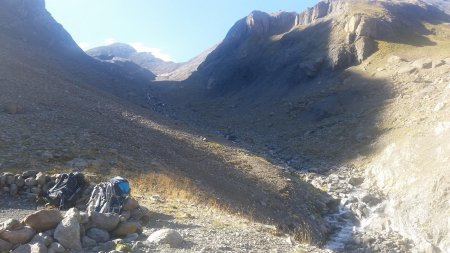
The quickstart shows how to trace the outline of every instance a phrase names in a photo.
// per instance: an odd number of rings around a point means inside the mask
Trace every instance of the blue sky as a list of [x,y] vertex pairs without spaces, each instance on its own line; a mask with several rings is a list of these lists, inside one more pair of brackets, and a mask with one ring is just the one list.
[[215,44],[220,42],[234,23],[247,15],[253,10],[260,10],[268,12],[274,12],[282,10],[299,12],[314,5],[319,0],[46,0],[47,8],[54,18],[65,27],[79,45],[84,49],[95,47],[116,42],[122,42],[131,44],[140,51],[150,51],[157,57],[178,62],[186,61],[202,52]]

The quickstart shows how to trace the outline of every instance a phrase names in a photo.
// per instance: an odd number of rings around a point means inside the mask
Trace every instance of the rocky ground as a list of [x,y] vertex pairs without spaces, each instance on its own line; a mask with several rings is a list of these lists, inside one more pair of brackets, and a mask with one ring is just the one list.
[[[326,218],[334,228],[330,239],[323,249],[299,244],[287,235],[281,233],[273,226],[266,225],[243,218],[236,214],[232,214],[179,199],[166,199],[158,195],[148,196],[135,196],[141,206],[147,207],[151,212],[151,217],[149,223],[143,226],[141,234],[105,242],[83,241],[83,252],[309,252],[316,253],[339,252],[353,252],[357,253],[374,252],[409,252],[414,246],[397,234],[378,223],[372,224],[375,217],[382,215],[383,211],[383,196],[377,192],[367,192],[360,186],[364,184],[363,172],[346,167],[335,168],[329,175],[322,175],[312,171],[306,171],[300,172],[288,169],[293,174],[317,188],[330,194],[339,204],[338,212],[329,213]],[[0,200],[0,223],[12,219],[21,220],[25,217],[44,208],[36,203],[35,195],[23,193],[13,197],[5,190],[9,187],[4,187]],[[157,241],[149,242],[154,238],[156,233]]]

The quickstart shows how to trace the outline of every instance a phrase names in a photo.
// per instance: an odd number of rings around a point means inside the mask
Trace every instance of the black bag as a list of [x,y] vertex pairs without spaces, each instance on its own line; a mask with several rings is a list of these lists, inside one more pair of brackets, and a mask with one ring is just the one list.
[[47,202],[54,206],[58,207],[62,210],[64,209],[68,209],[75,206],[77,200],[80,196],[83,188],[86,184],[83,174],[76,172],[75,173],[61,174],[57,179],[54,186],[43,195]]
[[122,212],[123,208],[125,202],[129,196],[130,190],[129,182],[125,179],[121,177],[115,177],[109,181],[98,184],[95,186],[88,204],[88,211],[91,212],[93,211],[101,213],[115,213],[119,214]]

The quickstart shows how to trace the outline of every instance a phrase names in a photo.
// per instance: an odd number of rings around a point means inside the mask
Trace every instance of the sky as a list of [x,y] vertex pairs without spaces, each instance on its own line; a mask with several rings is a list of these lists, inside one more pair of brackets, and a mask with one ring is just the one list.
[[281,10],[299,12],[316,4],[319,0],[46,0],[47,9],[52,15],[72,36],[79,46],[85,50],[95,47],[111,44],[115,42],[123,42],[131,45],[139,51],[146,52],[151,52],[157,57],[168,61],[183,62],[192,58],[221,41],[235,22],[244,17],[254,10],[259,10],[269,12],[276,12]]

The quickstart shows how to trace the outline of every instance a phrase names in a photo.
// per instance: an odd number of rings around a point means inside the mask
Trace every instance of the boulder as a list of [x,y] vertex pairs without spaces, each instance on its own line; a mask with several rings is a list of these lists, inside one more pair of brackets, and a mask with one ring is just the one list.
[[434,62],[433,60],[432,67],[433,68],[437,68],[442,66],[446,64],[447,63],[443,60],[435,60]]
[[106,231],[102,229],[96,228],[92,228],[88,230],[87,229],[86,235],[90,238],[94,240],[98,243],[101,243],[109,241],[110,237],[109,233]]
[[13,244],[7,241],[0,239],[0,252],[8,252],[13,248]]
[[96,212],[92,212],[91,215],[91,219],[93,227],[99,228],[107,231],[111,231],[115,229],[119,223],[120,219],[120,215],[113,213],[107,213],[105,214]]
[[139,238],[139,234],[135,233],[127,235],[124,239],[123,237],[123,241],[126,243],[130,243],[137,240]]
[[17,229],[23,226],[20,221],[19,221],[15,219],[9,219],[0,224],[0,232],[4,231],[5,230],[12,230]]
[[74,250],[81,250],[80,229],[79,218],[79,214],[77,217],[77,212],[73,208],[66,213],[65,217],[59,224],[56,229],[54,233],[54,237],[64,248]]
[[33,170],[30,170],[26,171],[22,173],[22,177],[26,179],[31,177],[35,178],[38,173],[37,171]]
[[112,233],[113,236],[118,237],[123,237],[129,235],[129,234],[138,233],[142,232],[142,226],[139,222],[135,221],[124,221],[126,222],[121,222],[118,226]]
[[416,68],[412,66],[403,66],[401,67],[397,70],[397,74],[411,74],[417,71],[417,68]]
[[52,237],[43,233],[38,233],[40,234],[35,235],[31,241],[30,244],[39,243],[44,245],[48,247],[49,246],[54,242],[52,241],[54,241]]
[[97,242],[93,239],[89,238],[91,237],[85,236],[82,239],[82,244],[83,248],[91,248],[97,246]]
[[148,237],[147,242],[156,244],[160,245],[161,244],[167,244],[174,248],[179,247],[180,247],[184,240],[178,232],[172,229],[162,229],[153,233]]
[[393,55],[389,57],[387,61],[389,64],[393,64],[394,65],[399,64],[405,61],[405,60],[398,56],[394,55]]
[[61,222],[63,218],[59,210],[41,210],[25,217],[22,222],[26,225],[31,227],[37,231],[44,231],[56,228],[57,225]]
[[19,189],[20,188],[23,187],[25,185],[25,181],[23,177],[22,176],[18,176],[16,179],[16,182],[15,183]]
[[40,172],[36,175],[36,180],[38,184],[38,185],[42,186],[45,185],[46,181],[46,177],[44,173]]
[[6,184],[10,185],[15,183],[15,175],[14,175],[10,173],[6,174]]
[[127,211],[135,209],[139,207],[139,205],[138,201],[133,198],[128,198],[125,203],[124,206],[124,210]]
[[419,59],[413,62],[412,65],[414,67],[418,69],[428,69],[432,68],[433,64],[433,63],[432,59],[428,58],[422,58],[424,59]]
[[30,178],[26,178],[25,181],[25,185],[28,186],[36,186],[38,183],[36,179],[31,177]]
[[140,221],[141,223],[145,225],[146,224],[150,221],[151,216],[151,212],[145,207],[141,206],[137,208],[130,211],[131,218],[134,220]]
[[35,234],[35,230],[30,227],[26,226],[21,228],[13,230],[7,230],[0,234],[0,239],[6,240],[7,241],[13,244],[23,244],[27,243],[32,239]]
[[11,184],[9,188],[10,194],[12,196],[16,196],[18,193],[18,186],[15,184]]
[[52,243],[48,250],[48,253],[62,253],[66,252],[65,248],[59,243],[55,242],[53,243]]
[[15,249],[12,253],[47,253],[48,251],[47,247],[44,245],[39,243],[36,243],[32,244],[28,244],[22,245]]

